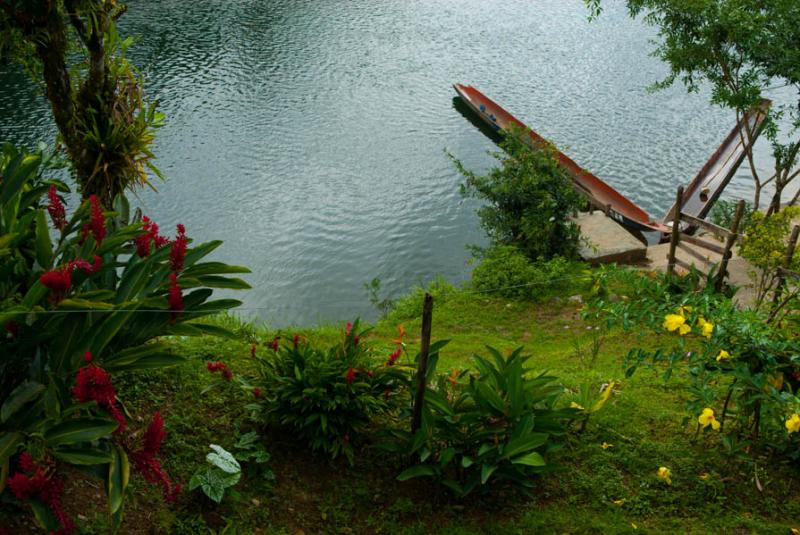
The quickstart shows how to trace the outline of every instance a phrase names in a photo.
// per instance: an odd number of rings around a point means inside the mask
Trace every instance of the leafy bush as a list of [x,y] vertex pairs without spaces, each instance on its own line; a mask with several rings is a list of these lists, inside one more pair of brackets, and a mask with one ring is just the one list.
[[[70,531],[74,524],[59,506],[63,485],[58,474],[60,463],[73,465],[104,480],[113,522],[119,524],[131,461],[148,481],[163,485],[166,499],[174,499],[180,487],[169,480],[156,456],[166,435],[160,413],[154,416],[140,447],[134,433],[127,433],[128,418],[111,380],[113,371],[154,369],[183,361],[156,338],[169,335],[227,334],[224,329],[191,320],[240,304],[235,299],[209,300],[214,288],[248,288],[246,282],[221,275],[249,271],[216,262],[200,262],[222,242],[191,246],[181,224],[174,241],[159,235],[157,226],[149,220],[130,222],[127,199],[117,195],[112,212],[104,209],[94,195],[68,216],[59,193],[69,191],[63,183],[43,180],[39,174],[42,154],[21,152],[6,144],[0,153],[0,324],[5,328],[0,343],[0,489],[7,487],[19,503],[28,503],[45,529]],[[48,225],[48,213],[54,228]]]
[[388,320],[396,322],[421,317],[425,293],[429,293],[434,299],[439,307],[448,300],[447,299],[458,292],[458,289],[450,283],[443,277],[439,275],[429,282],[427,286],[419,285],[412,288],[409,292],[393,301],[391,311],[387,314]]
[[581,199],[574,189],[570,178],[554,157],[551,146],[535,150],[526,143],[527,132],[519,129],[509,131],[499,145],[505,152],[491,153],[502,165],[489,171],[488,175],[480,176],[466,169],[457,159],[453,158],[458,170],[467,178],[461,189],[463,195],[486,201],[485,205],[478,209],[478,216],[493,245],[515,245],[532,260],[549,259],[555,256],[570,258],[577,256],[580,233],[578,227],[570,218],[581,205]]
[[407,370],[397,362],[400,352],[395,352],[387,361],[376,366],[361,339],[367,331],[358,332],[359,321],[353,324],[348,324],[342,341],[325,350],[314,347],[296,336],[292,341],[281,345],[275,340],[272,354],[258,355],[260,376],[254,391],[258,400],[250,406],[259,421],[286,429],[316,452],[321,452],[333,458],[343,454],[352,465],[354,461],[354,445],[373,417],[390,409],[392,396],[407,385]]
[[510,298],[536,299],[569,286],[568,275],[574,271],[573,264],[561,257],[556,257],[549,260],[533,262],[515,246],[492,246],[484,251],[477,266],[472,272],[472,282],[475,288],[482,291],[496,290],[499,295]]
[[[799,459],[797,432],[800,428],[800,399],[795,394],[800,383],[800,341],[794,333],[766,320],[758,311],[738,309],[728,298],[700,293],[688,293],[679,296],[667,294],[664,298],[634,299],[627,302],[603,303],[601,312],[610,323],[641,331],[643,326],[652,333],[673,333],[674,341],[671,347],[656,351],[632,350],[626,358],[627,375],[632,375],[642,365],[656,365],[663,369],[663,380],[669,380],[676,372],[686,378],[688,421],[693,422],[697,429],[716,436],[726,451],[750,460],[766,450],[786,454]],[[657,288],[659,282],[643,282]]]
[[[709,219],[715,224],[724,228],[728,229],[732,227],[734,216],[739,202],[730,200],[718,199],[709,214]],[[752,203],[745,201],[745,207],[739,227],[741,229],[746,229],[749,227],[754,211]]]
[[[566,434],[568,422],[581,414],[578,409],[555,409],[555,403],[565,389],[556,383],[554,377],[543,374],[531,375],[524,365],[530,357],[523,356],[521,347],[504,358],[495,348],[487,347],[492,358],[474,357],[477,374],[455,370],[451,375],[439,375],[435,387],[426,390],[421,427],[414,433],[397,430],[392,432],[394,440],[385,447],[391,451],[413,455],[419,462],[397,476],[401,481],[417,477],[431,477],[461,498],[500,479],[526,490],[536,486],[531,477],[552,469],[544,456],[558,447],[558,441]],[[435,371],[435,358],[429,371]]]
[[234,456],[219,445],[211,444],[210,447],[213,451],[205,456],[209,465],[204,470],[200,470],[191,477],[189,484],[190,490],[200,488],[207,497],[217,503],[221,503],[227,489],[237,484],[241,477],[241,466]]
[[[777,277],[777,268],[783,266],[787,248],[787,244],[793,220],[800,218],[800,207],[788,207],[767,217],[761,211],[752,215],[751,222],[741,242],[740,254],[756,267],[758,271],[752,274],[756,284],[758,302],[760,303],[774,288]],[[800,271],[800,254],[795,254],[790,270]]]

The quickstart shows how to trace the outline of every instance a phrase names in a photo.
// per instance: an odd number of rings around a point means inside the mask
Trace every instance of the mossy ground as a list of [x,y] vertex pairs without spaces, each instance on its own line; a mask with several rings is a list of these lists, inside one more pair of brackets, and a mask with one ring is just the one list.
[[[612,379],[620,382],[607,406],[592,417],[584,433],[571,437],[565,448],[550,457],[561,469],[541,479],[531,498],[504,489],[458,502],[426,480],[395,481],[401,462],[364,445],[351,468],[342,459],[333,462],[310,454],[290,436],[276,430],[263,432],[276,478],[274,485],[259,477],[245,478],[218,506],[198,492],[185,491],[176,505],[163,504],[159,491],[134,475],[122,532],[129,533],[506,533],[788,533],[800,524],[800,491],[796,468],[782,465],[757,466],[763,492],[756,488],[754,467],[728,457],[711,434],[694,439],[695,425],[685,424],[684,395],[679,377],[664,383],[658,370],[642,369],[629,379],[624,377],[623,358],[632,347],[654,348],[666,342],[662,337],[603,329],[580,318],[580,305],[561,298],[540,303],[518,302],[456,290],[436,300],[433,325],[433,339],[449,339],[438,369],[469,368],[471,356],[489,345],[505,350],[524,345],[532,356],[530,367],[557,375],[568,389],[590,381],[597,386]],[[223,360],[242,378],[253,372],[249,343],[255,339],[261,352],[276,333],[227,318],[218,319],[239,334],[238,341],[207,338],[172,340],[174,350],[189,359],[178,368],[118,378],[118,390],[132,414],[148,415],[158,408],[166,419],[169,435],[163,451],[164,464],[172,476],[184,484],[201,465],[211,442],[231,449],[239,434],[255,429],[243,408],[252,396],[232,382],[203,392],[215,378],[204,369],[206,360]],[[70,485],[67,503],[85,533],[106,532],[108,527],[100,485],[77,477]],[[392,351],[398,321],[406,325],[409,354],[417,353],[420,318],[395,316],[377,323],[366,340],[381,360]],[[340,338],[343,324],[316,328],[286,329],[283,334],[301,333],[313,343],[329,343]],[[655,475],[660,465],[672,469],[671,486]],[[20,510],[5,510],[0,521],[22,517]],[[145,427],[146,420],[131,425]],[[614,446],[603,450],[603,441]],[[407,303],[400,310],[415,309]]]

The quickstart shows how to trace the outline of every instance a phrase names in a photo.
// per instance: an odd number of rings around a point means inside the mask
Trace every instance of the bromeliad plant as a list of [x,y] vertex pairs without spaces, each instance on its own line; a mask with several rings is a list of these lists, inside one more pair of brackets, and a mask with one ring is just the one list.
[[400,352],[396,351],[387,361],[376,366],[362,340],[368,330],[359,331],[358,319],[352,324],[348,323],[342,340],[326,350],[314,347],[296,335],[291,342],[280,343],[277,337],[272,344],[272,351],[256,356],[260,364],[258,382],[254,390],[257,400],[249,406],[259,422],[289,430],[315,452],[320,452],[333,458],[343,455],[353,464],[356,443],[373,417],[391,410],[393,397],[408,385],[408,370],[398,360]]
[[[526,491],[536,486],[533,477],[553,469],[546,459],[546,454],[556,449],[567,431],[567,423],[579,415],[580,410],[569,408],[556,408],[556,402],[564,390],[553,377],[543,373],[534,375],[524,365],[529,358],[520,347],[505,357],[494,348],[486,347],[492,358],[474,357],[477,374],[455,370],[450,375],[439,375],[434,387],[426,390],[421,427],[414,433],[396,430],[391,432],[394,439],[385,446],[390,451],[409,454],[418,460],[418,464],[407,469],[397,477],[402,481],[417,477],[431,477],[449,489],[459,498],[499,481],[508,482]],[[434,374],[436,358],[428,372]]]
[[129,460],[148,481],[162,485],[167,499],[173,499],[179,489],[164,472],[156,456],[166,435],[160,414],[155,415],[142,444],[137,444],[136,433],[128,433],[128,414],[113,385],[112,373],[125,370],[143,370],[177,364],[183,360],[156,338],[169,335],[226,335],[225,329],[195,321],[200,317],[239,305],[235,299],[210,300],[214,288],[248,288],[243,280],[223,276],[248,270],[215,262],[201,262],[221,241],[192,246],[181,224],[174,239],[163,238],[152,220],[130,221],[127,199],[117,195],[112,210],[105,209],[94,195],[68,216],[61,194],[68,191],[63,183],[41,179],[42,154],[22,152],[5,145],[0,156],[0,324],[3,328],[0,344],[0,490],[6,488],[17,501],[29,504],[45,529],[71,531],[74,526],[58,504],[63,485],[59,467],[68,463],[104,480],[113,522],[119,524],[129,475]]

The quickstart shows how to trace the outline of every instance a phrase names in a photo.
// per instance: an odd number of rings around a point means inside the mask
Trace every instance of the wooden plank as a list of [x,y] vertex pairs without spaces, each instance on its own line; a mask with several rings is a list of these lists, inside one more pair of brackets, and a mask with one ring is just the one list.
[[674,259],[676,265],[684,269],[688,272],[692,272],[692,266],[689,264],[677,258]]
[[795,272],[779,266],[778,270],[779,274],[785,278],[791,278],[800,279],[800,273]]
[[675,216],[672,221],[672,227],[668,257],[667,267],[667,271],[669,275],[673,274],[676,263],[675,253],[680,237],[680,230],[682,199],[684,190],[683,186],[679,186],[676,195],[676,205]]
[[719,237],[725,239],[731,236],[731,231],[707,221],[695,217],[681,212],[681,219],[693,226],[699,227],[718,236]]
[[424,297],[421,333],[420,351],[416,379],[416,390],[413,408],[411,429],[412,433],[416,432],[420,427],[427,383],[428,360],[430,347],[433,304],[433,298],[430,294],[426,293]]
[[725,251],[724,247],[722,245],[718,245],[703,239],[691,236],[685,234],[681,234],[680,239],[681,240],[706,249],[716,253],[720,255],[723,255]]
[[724,283],[724,278],[728,275],[727,270],[728,264],[732,254],[732,248],[736,240],[740,222],[743,216],[745,207],[745,200],[739,200],[733,220],[729,235],[726,240],[721,262],[720,262],[715,285],[715,290],[721,293]]
[[[679,242],[677,246],[680,250],[700,261],[704,263],[708,267],[715,262],[711,259],[705,256],[701,253],[694,249],[683,243]],[[682,235],[681,241],[684,241],[684,237]]]

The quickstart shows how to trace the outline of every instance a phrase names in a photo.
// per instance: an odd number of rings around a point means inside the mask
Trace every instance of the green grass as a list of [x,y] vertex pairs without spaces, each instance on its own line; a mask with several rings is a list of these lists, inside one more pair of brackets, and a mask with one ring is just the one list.
[[[800,488],[795,467],[780,465],[758,466],[763,493],[756,489],[753,467],[727,457],[713,435],[702,435],[695,443],[693,423],[683,424],[685,395],[679,376],[665,383],[657,370],[641,369],[632,378],[624,378],[623,357],[634,347],[657,348],[665,338],[604,329],[581,320],[579,306],[563,299],[538,303],[516,302],[463,291],[448,291],[438,297],[434,311],[433,337],[451,340],[441,354],[440,371],[470,367],[470,359],[488,344],[504,351],[523,345],[533,357],[528,363],[533,369],[557,375],[569,390],[589,381],[598,388],[610,379],[621,382],[602,411],[593,416],[583,434],[571,437],[563,450],[550,457],[561,469],[541,479],[532,498],[502,489],[458,502],[426,480],[395,481],[401,462],[366,446],[357,456],[355,467],[314,456],[279,430],[264,432],[277,482],[273,485],[258,477],[244,479],[219,507],[197,492],[185,491],[176,505],[163,505],[159,491],[134,475],[123,532],[204,533],[439,533],[785,533],[800,525]],[[249,343],[256,342],[263,353],[274,335],[304,334],[311,342],[327,344],[340,338],[344,324],[276,332],[258,329],[232,318],[217,319],[238,334],[238,340],[204,339],[172,339],[173,350],[187,357],[188,362],[174,369],[118,377],[117,388],[132,414],[145,415],[161,409],[170,432],[163,451],[164,464],[172,476],[185,483],[200,465],[211,442],[230,449],[239,434],[255,428],[243,408],[251,396],[234,383],[222,384],[202,394],[214,379],[205,369],[206,360],[224,360],[241,379],[254,372]],[[405,303],[391,319],[378,322],[366,340],[381,361],[391,352],[399,319],[406,326],[409,355],[418,351],[420,318],[411,316],[412,305]],[[103,532],[107,523],[101,500],[94,500],[88,512],[85,501],[66,505],[87,516],[78,522],[86,533]],[[672,469],[672,486],[655,476],[660,465]],[[595,356],[592,349],[599,336],[602,341]],[[146,419],[131,426],[145,427]],[[614,446],[603,450],[603,441]]]

